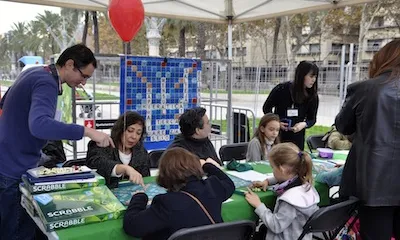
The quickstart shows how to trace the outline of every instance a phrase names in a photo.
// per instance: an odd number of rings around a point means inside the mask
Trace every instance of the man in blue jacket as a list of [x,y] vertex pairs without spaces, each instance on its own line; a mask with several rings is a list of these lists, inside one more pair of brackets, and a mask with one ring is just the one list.
[[22,72],[7,92],[0,103],[3,112],[0,118],[0,239],[33,239],[35,232],[35,224],[20,204],[21,196],[18,187],[22,176],[28,169],[36,167],[40,157],[40,151],[48,140],[79,140],[85,136],[95,141],[99,146],[106,147],[110,145],[114,146],[110,137],[106,134],[93,129],[74,124],[67,124],[54,120],[58,95],[62,93],[62,84],[66,82],[69,87],[76,87],[81,84],[85,84],[87,79],[91,77],[97,65],[96,60],[91,50],[83,45],[79,44],[66,49],[60,56],[55,65],[35,67]]

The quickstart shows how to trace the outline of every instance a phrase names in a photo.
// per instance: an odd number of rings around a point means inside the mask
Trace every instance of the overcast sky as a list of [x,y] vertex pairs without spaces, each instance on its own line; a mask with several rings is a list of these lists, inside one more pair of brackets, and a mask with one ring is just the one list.
[[55,7],[51,7],[39,5],[28,4],[20,3],[16,3],[4,1],[0,1],[0,34],[4,33],[11,30],[13,23],[34,20],[37,15],[44,12],[45,10],[49,10],[53,12],[59,13],[61,8]]

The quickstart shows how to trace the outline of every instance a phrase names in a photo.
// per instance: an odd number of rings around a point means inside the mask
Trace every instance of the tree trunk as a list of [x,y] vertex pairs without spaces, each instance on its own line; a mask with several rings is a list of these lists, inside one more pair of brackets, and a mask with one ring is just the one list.
[[97,13],[96,11],[92,11],[93,24],[94,34],[94,53],[100,53],[99,38],[99,29],[98,24]]
[[283,18],[279,17],[275,19],[274,35],[273,42],[272,62],[272,79],[275,79],[276,77],[277,58],[278,46],[278,42],[282,19]]
[[128,55],[132,54],[131,42],[127,42],[126,45],[127,43],[127,53]]
[[205,34],[205,24],[203,23],[198,23],[197,26],[197,34],[198,38],[197,39],[196,52],[196,56],[200,58],[202,60],[206,59],[205,48],[206,43]]
[[361,66],[364,49],[364,42],[366,34],[368,31],[375,17],[381,6],[380,2],[376,7],[374,11],[371,16],[368,16],[368,4],[364,4],[362,10],[362,14],[360,24],[359,36],[358,43],[358,48],[356,62],[356,72],[355,81],[359,81],[360,80]]
[[289,17],[285,17],[285,26],[284,37],[286,49],[287,57],[287,63],[286,81],[290,81],[294,80],[295,56],[295,55],[297,51],[296,48],[298,47],[293,48],[291,43],[292,39],[292,30],[290,26],[290,22]]
[[85,46],[86,44],[88,30],[89,18],[89,11],[85,11],[84,27],[83,30],[82,38],[82,42]]
[[[122,42],[122,51],[123,53],[128,55],[132,54],[131,47],[131,42],[127,42],[127,43],[123,41]],[[126,53],[125,50],[125,46],[126,48]]]
[[181,57],[185,57],[185,51],[186,47],[185,46],[185,33],[186,29],[187,28],[183,27],[180,29],[179,36],[179,50],[178,50],[180,58]]

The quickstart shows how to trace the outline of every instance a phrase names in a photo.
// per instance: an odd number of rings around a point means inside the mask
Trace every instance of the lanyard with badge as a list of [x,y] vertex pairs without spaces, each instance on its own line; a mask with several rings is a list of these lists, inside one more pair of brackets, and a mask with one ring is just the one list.
[[295,107],[295,102],[292,94],[292,90],[290,88],[290,94],[292,102],[292,106],[287,109],[287,117],[298,117],[298,108]]
[[44,67],[45,70],[50,73],[57,82],[57,84],[59,89],[58,90],[58,95],[62,95],[62,93],[63,93],[61,80],[59,78],[58,72],[55,65],[54,64],[50,64],[50,65]]

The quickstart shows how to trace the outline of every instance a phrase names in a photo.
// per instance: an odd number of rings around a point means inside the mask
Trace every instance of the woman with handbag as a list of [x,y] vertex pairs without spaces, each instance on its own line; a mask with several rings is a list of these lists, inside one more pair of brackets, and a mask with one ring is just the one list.
[[[200,160],[197,156],[182,148],[172,148],[165,151],[161,157],[159,165],[159,175],[156,182],[161,186],[167,189],[167,193],[158,195],[153,198],[151,205],[147,208],[148,197],[145,193],[141,192],[134,194],[127,210],[125,214],[123,227],[126,233],[132,236],[144,239],[148,239],[157,240],[166,239],[175,232],[180,229],[223,222],[221,214],[221,209],[222,203],[232,195],[235,189],[234,184],[230,178],[219,168],[219,164],[210,158],[206,160]],[[207,179],[203,180],[204,173],[208,175]]]

